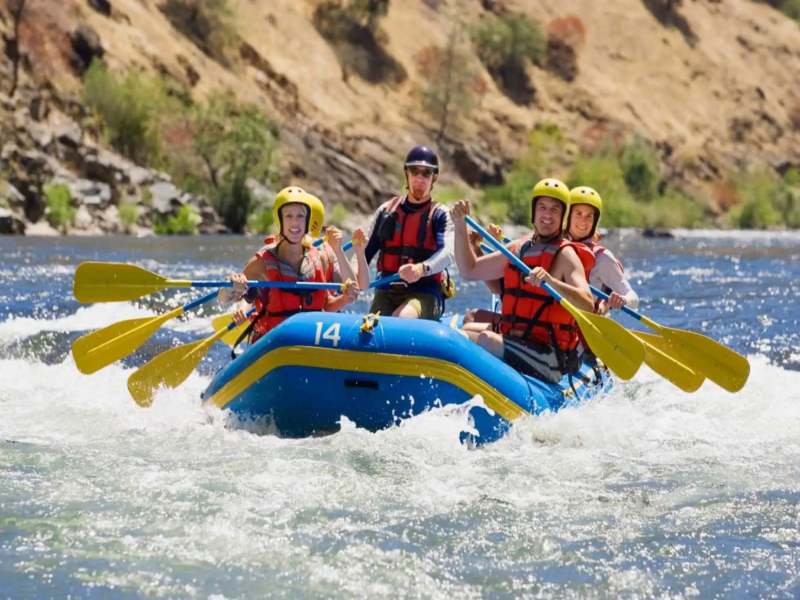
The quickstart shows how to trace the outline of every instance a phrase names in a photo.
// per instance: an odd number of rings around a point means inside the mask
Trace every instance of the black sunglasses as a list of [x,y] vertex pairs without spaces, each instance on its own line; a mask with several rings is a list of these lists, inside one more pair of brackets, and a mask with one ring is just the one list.
[[408,167],[408,172],[412,175],[416,176],[420,175],[426,178],[430,178],[435,172],[431,169],[425,168],[421,168],[413,166]]

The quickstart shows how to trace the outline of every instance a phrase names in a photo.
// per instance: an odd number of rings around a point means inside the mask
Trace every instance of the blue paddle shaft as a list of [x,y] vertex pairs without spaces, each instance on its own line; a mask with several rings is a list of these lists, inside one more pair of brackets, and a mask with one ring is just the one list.
[[[246,281],[247,287],[258,288],[299,289],[300,290],[340,290],[342,285],[334,283],[300,282],[285,282],[263,281]],[[233,282],[229,281],[190,281],[190,287],[205,288],[209,287],[226,288],[233,287]]]
[[[624,305],[621,308],[622,311],[640,321],[642,320],[642,316],[643,315]],[[590,289],[594,295],[603,300],[608,301],[609,299],[609,295],[594,287],[590,285]]]
[[[345,252],[349,250],[353,247],[353,242],[349,240],[341,249]],[[325,241],[324,237],[318,239],[314,241],[312,245],[315,247],[317,247],[321,246],[324,242]]]
[[[227,330],[229,331],[233,329],[237,326],[234,321],[230,321],[232,322],[227,326]],[[255,308],[251,308],[246,314],[246,316],[250,316],[255,312]]]
[[373,288],[390,283],[397,280],[401,278],[400,277],[399,273],[395,273],[395,274],[373,281],[369,284],[369,288]]
[[218,296],[218,292],[214,291],[193,301],[188,303],[183,306],[183,311],[187,312],[205,303],[214,299]]

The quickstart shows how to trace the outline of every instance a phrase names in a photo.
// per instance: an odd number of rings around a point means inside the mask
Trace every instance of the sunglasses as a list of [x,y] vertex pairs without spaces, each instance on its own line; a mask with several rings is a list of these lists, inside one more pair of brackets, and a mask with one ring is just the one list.
[[408,167],[408,171],[411,175],[416,176],[421,176],[427,179],[432,177],[434,173],[433,169],[415,167],[415,166]]

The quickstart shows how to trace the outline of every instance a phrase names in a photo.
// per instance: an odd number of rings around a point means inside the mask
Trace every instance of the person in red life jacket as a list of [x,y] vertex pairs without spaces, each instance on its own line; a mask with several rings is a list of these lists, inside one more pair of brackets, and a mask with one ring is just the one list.
[[637,310],[640,299],[631,286],[622,266],[610,250],[599,244],[600,237],[597,232],[602,212],[602,200],[599,194],[592,188],[584,186],[572,189],[570,193],[570,207],[566,230],[573,241],[586,245],[595,255],[595,267],[590,271],[589,280],[591,285],[610,295],[608,302],[597,299],[595,305],[598,314],[606,314],[609,309],[619,309],[625,306]]
[[470,339],[520,372],[553,383],[558,382],[564,375],[577,372],[581,363],[576,322],[568,311],[559,305],[540,285],[545,281],[579,309],[589,311],[594,307],[586,276],[594,264],[594,257],[586,247],[564,239],[564,228],[569,205],[569,191],[565,184],[555,179],[545,179],[536,184],[532,192],[531,211],[534,232],[516,241],[515,253],[532,271],[525,278],[502,253],[497,252],[477,258],[469,244],[465,216],[470,214],[469,200],[459,200],[451,210],[455,231],[455,257],[461,276],[467,280],[493,280],[503,277],[505,290],[499,331],[462,332]]
[[[337,297],[331,291],[323,290],[311,292],[272,288],[258,288],[253,302],[256,310],[251,318],[254,341],[294,314],[307,311],[337,311],[355,300],[359,290],[349,264],[342,250],[342,234],[336,227],[329,227],[326,232],[328,242],[318,249],[311,245],[312,239],[309,234],[314,203],[306,192],[295,186],[280,191],[273,205],[274,220],[280,232],[274,240],[267,239],[267,244],[252,257],[241,273],[228,277],[235,285],[231,288],[222,288],[218,298],[220,303],[240,301],[248,291],[247,280],[326,282],[339,283],[344,275],[347,282],[346,292]],[[243,316],[238,310],[233,320],[238,324],[244,322]]]
[[377,289],[370,311],[397,317],[437,320],[441,315],[443,308],[443,299],[451,293],[448,279],[445,283],[444,272],[452,261],[453,232],[448,210],[432,199],[431,193],[439,172],[439,160],[434,151],[425,146],[417,146],[409,152],[404,163],[407,195],[393,198],[379,207],[374,216],[365,251],[367,265],[378,255],[377,269],[379,279],[399,272],[401,279],[387,287]]

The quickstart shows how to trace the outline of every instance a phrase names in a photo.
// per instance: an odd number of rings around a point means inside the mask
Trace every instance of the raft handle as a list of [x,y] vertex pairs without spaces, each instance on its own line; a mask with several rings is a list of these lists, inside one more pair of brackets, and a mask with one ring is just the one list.
[[378,390],[379,388],[379,382],[372,380],[368,380],[346,379],[344,383],[345,388],[365,388],[369,389]]

